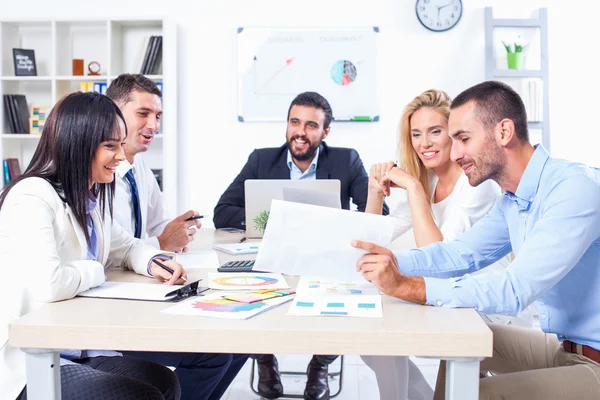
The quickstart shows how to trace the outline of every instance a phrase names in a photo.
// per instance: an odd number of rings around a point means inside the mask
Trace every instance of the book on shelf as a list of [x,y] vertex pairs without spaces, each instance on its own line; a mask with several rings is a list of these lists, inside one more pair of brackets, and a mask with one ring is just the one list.
[[528,119],[529,122],[538,122],[543,120],[543,82],[539,79],[534,78],[530,79],[523,79],[521,83],[521,88],[520,92],[522,95],[523,102],[525,106]]
[[21,175],[21,171],[18,159],[14,158],[3,159],[3,171],[4,183],[7,184]]
[[3,95],[4,105],[4,115],[7,122],[7,126],[11,133],[30,133],[29,116],[29,109],[27,103],[26,96],[21,94],[9,94],[7,95]]
[[134,67],[134,71],[136,71],[141,72],[143,68],[143,64],[145,59],[145,55],[147,50],[150,39],[150,37],[148,36],[144,36],[140,45],[135,61]]
[[10,181],[10,176],[8,162],[5,158],[5,160],[3,160],[3,178],[4,184],[8,184]]
[[[141,64],[140,73],[144,75],[155,75],[160,73],[162,66],[162,36],[158,35],[149,36],[146,47],[145,55]],[[142,42],[145,43],[146,39]]]

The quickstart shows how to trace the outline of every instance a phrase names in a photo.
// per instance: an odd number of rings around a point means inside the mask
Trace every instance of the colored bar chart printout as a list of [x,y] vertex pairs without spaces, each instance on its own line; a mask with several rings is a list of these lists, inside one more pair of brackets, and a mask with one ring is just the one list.
[[302,277],[298,284],[296,297],[290,307],[288,314],[292,315],[315,316],[377,317],[382,317],[382,309],[381,296],[376,288],[368,282],[362,281],[337,281],[314,278]]

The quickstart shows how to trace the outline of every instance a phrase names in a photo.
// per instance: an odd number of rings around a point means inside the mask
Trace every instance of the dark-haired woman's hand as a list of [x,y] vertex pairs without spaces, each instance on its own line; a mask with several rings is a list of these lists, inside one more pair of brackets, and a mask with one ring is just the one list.
[[182,265],[173,260],[169,260],[160,262],[173,270],[173,274],[157,265],[153,262],[151,265],[151,272],[154,277],[161,282],[165,282],[170,285],[179,284],[184,284],[187,282],[182,279],[183,276],[187,281],[187,275],[183,269]]

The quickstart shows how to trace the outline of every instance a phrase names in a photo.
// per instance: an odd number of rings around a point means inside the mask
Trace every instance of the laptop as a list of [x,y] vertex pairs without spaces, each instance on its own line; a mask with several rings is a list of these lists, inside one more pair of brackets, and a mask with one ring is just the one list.
[[[272,199],[284,200],[284,188],[289,189],[289,188],[310,191],[301,194],[297,191],[288,192],[287,196],[297,197],[301,196],[306,201],[307,196],[313,198],[319,198],[316,192],[325,192],[335,194],[340,203],[341,181],[336,179],[328,180],[292,180],[286,179],[278,180],[274,179],[258,180],[249,180],[245,180],[245,199],[246,237],[251,238],[262,238],[263,233],[258,230],[253,221],[262,211],[269,210]],[[330,205],[332,197],[330,194],[325,201]],[[328,205],[326,204],[315,204],[318,205]]]

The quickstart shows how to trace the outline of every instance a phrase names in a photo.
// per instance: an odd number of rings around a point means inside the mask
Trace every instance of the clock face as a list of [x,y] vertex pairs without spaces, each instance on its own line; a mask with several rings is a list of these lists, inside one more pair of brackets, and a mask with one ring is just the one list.
[[446,31],[454,27],[459,21],[462,15],[462,0],[417,0],[416,5],[416,13],[419,20],[423,26],[430,30],[438,32]]

